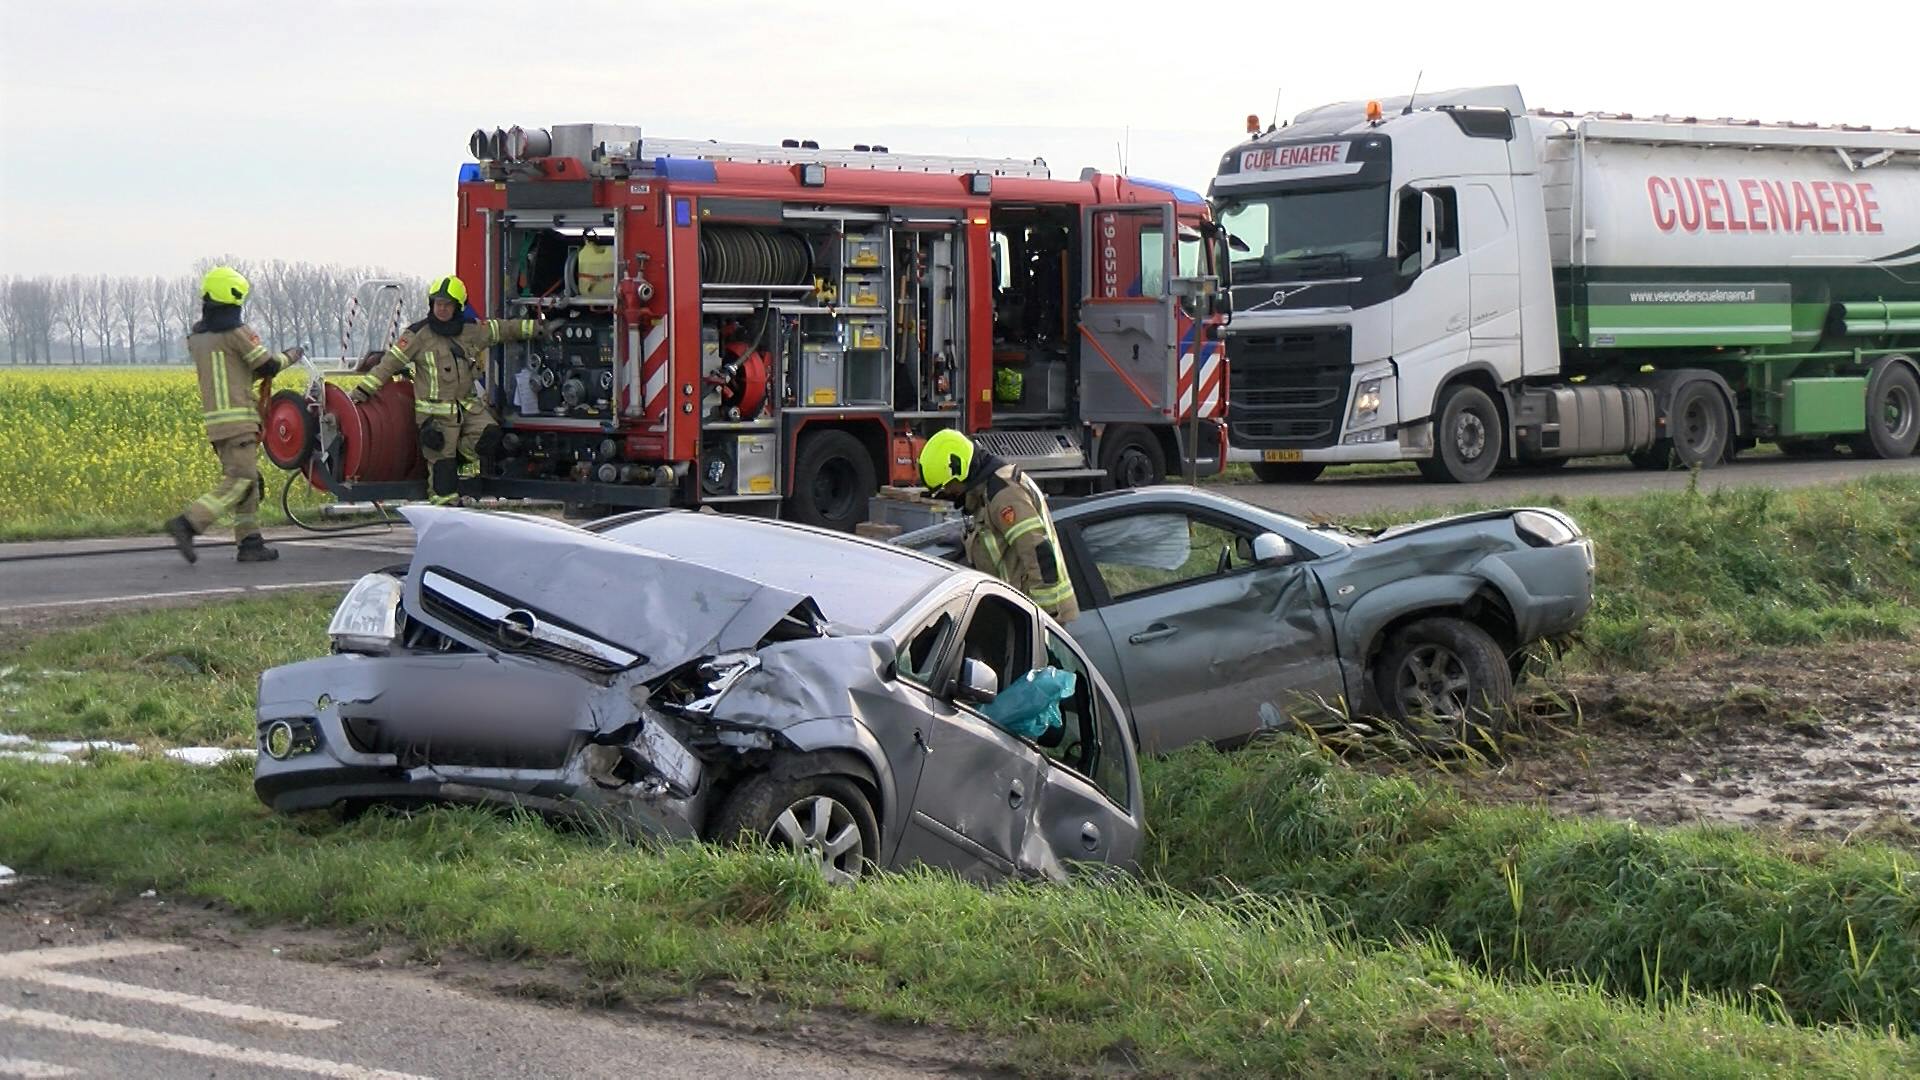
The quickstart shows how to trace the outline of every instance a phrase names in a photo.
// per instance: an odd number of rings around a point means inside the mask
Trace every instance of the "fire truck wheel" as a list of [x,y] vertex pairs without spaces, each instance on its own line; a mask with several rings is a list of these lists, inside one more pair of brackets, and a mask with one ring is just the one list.
[[842,430],[824,430],[802,435],[797,455],[792,489],[786,501],[786,516],[794,521],[847,532],[868,518],[869,500],[877,490],[876,468],[867,450],[855,436]]
[[1157,439],[1149,432],[1136,426],[1123,426],[1108,432],[1102,442],[1100,467],[1108,474],[1115,488],[1132,488],[1153,486],[1164,481],[1166,474],[1165,454]]
[[1887,356],[1877,362],[1868,383],[1866,401],[1867,432],[1850,440],[1856,455],[1884,459],[1901,459],[1911,456],[1920,442],[1920,383],[1900,356]]

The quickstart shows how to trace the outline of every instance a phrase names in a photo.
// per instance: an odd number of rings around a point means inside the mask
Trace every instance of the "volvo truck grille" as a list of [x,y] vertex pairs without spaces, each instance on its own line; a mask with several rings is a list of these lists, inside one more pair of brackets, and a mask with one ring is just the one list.
[[1234,362],[1228,400],[1228,420],[1233,444],[1248,448],[1320,449],[1335,445],[1347,405],[1352,369],[1350,326],[1229,333],[1227,347]]

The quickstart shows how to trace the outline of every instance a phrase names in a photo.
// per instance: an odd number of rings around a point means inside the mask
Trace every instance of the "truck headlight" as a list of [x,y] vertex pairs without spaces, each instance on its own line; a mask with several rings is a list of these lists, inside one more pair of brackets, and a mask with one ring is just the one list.
[[1373,379],[1362,382],[1359,386],[1353,403],[1353,417],[1356,422],[1363,423],[1372,421],[1377,414],[1381,404],[1381,393],[1382,379]]
[[383,653],[390,649],[397,638],[398,614],[402,590],[402,581],[385,573],[370,573],[358,580],[338,606],[329,624],[328,633],[337,651]]

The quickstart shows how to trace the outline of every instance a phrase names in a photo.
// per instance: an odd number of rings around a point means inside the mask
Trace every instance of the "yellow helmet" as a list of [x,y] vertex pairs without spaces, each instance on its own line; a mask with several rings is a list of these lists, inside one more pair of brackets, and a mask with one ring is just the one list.
[[243,304],[251,289],[247,279],[236,270],[228,266],[217,266],[206,272],[202,282],[202,295],[204,300],[237,306]]
[[458,306],[465,306],[467,299],[467,289],[458,277],[449,275],[435,280],[429,290],[428,296],[429,300],[444,297],[450,299]]
[[974,454],[974,446],[966,436],[956,429],[944,429],[931,436],[923,446],[919,459],[919,467],[922,481],[930,491],[937,491],[956,481],[967,480]]

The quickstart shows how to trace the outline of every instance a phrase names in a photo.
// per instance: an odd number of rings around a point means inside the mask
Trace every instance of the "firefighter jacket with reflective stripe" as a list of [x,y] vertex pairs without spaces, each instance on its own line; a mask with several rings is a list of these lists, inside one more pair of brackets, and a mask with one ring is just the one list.
[[420,323],[403,334],[358,385],[371,394],[398,373],[409,371],[414,383],[416,419],[423,421],[430,417],[453,417],[457,405],[469,402],[475,395],[475,383],[484,370],[486,349],[501,343],[531,339],[537,333],[534,319],[518,320],[487,320],[466,324],[457,338],[443,335]]
[[965,508],[970,518],[965,544],[970,565],[1019,589],[1062,624],[1079,616],[1072,586],[1044,496],[1037,484],[1016,467],[981,452],[974,464],[978,470],[966,493]]
[[253,391],[256,371],[271,361],[283,367],[289,364],[286,357],[269,349],[249,327],[243,324],[231,329],[190,334],[187,339],[188,350],[195,363],[199,383],[202,412],[208,439],[216,441],[243,434],[259,434],[261,426]]

